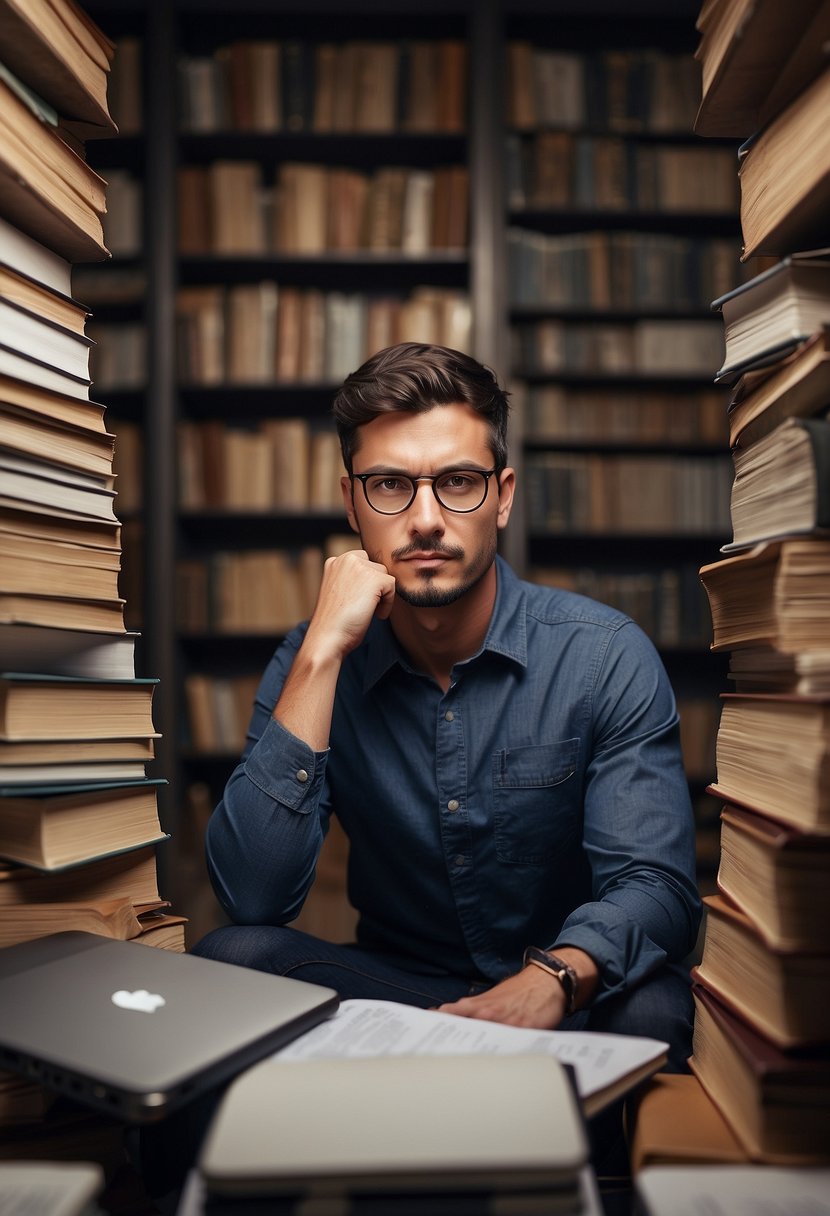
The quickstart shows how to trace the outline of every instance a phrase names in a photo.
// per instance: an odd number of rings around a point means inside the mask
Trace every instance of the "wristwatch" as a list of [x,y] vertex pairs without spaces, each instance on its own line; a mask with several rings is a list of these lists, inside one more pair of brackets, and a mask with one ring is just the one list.
[[566,997],[566,1014],[570,1015],[575,1012],[579,986],[578,976],[573,967],[551,952],[532,946],[525,950],[523,958],[523,966],[534,965],[554,976],[561,984]]

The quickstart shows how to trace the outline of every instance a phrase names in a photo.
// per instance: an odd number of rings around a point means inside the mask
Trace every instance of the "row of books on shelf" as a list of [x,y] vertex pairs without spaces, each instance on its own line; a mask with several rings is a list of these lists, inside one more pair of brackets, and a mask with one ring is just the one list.
[[276,380],[338,383],[373,352],[400,341],[417,341],[467,349],[471,334],[471,311],[467,292],[446,288],[421,286],[404,295],[373,295],[363,292],[324,292],[314,288],[298,288],[267,281],[230,287],[181,287],[176,298],[176,315],[179,373],[182,381],[196,384],[271,383]]
[[667,649],[698,646],[703,641],[708,641],[710,625],[706,596],[701,587],[697,567],[692,565],[679,565],[665,568],[635,570],[588,566],[534,566],[527,575],[533,582],[567,589],[614,606],[631,617],[649,636],[656,646]]
[[513,39],[507,45],[507,116],[509,124],[521,130],[547,126],[569,129],[605,130],[625,133],[648,132],[675,133],[688,131],[693,123],[699,100],[699,74],[696,63],[687,55],[652,49],[608,49],[584,54],[577,51],[557,49],[523,39]]
[[176,575],[177,626],[185,634],[278,635],[288,632],[297,622],[310,616],[317,599],[325,558],[359,545],[358,537],[346,534],[329,536],[323,546],[311,545],[296,550],[254,549],[215,552],[203,558],[182,558],[177,562]]
[[732,288],[740,273],[734,241],[724,238],[700,238],[655,232],[601,231],[549,234],[513,226],[507,229],[509,300],[514,307],[529,306],[572,308],[678,311],[707,310],[713,298]]
[[343,470],[338,436],[332,428],[313,430],[306,418],[267,419],[247,428],[218,421],[180,423],[178,429],[179,504],[184,510],[227,509],[306,511],[341,513],[343,509],[341,478]]
[[633,142],[621,136],[594,136],[559,130],[541,130],[529,135],[509,133],[506,144],[508,205],[512,210],[565,209],[655,212],[733,214],[738,202],[735,154],[731,149]]
[[532,322],[519,322],[511,328],[511,365],[525,376],[554,375],[558,373],[580,373],[588,375],[610,375],[700,377],[702,368],[711,366],[722,354],[722,336],[717,327],[707,320],[640,320],[623,323],[595,323],[547,318]]
[[177,61],[182,129],[189,132],[244,131],[251,132],[376,133],[463,133],[467,117],[467,50],[460,39],[348,39],[344,41],[263,38],[241,39],[216,48],[211,55],[184,55]]
[[642,454],[573,453],[552,451],[528,453],[524,473],[528,527],[531,533],[592,533],[658,535],[722,535],[728,530],[732,465],[728,457],[663,454]]
[[716,390],[671,391],[650,386],[640,390],[620,388],[616,383],[597,389],[556,384],[530,384],[519,382],[511,386],[511,396],[516,412],[521,418],[525,438],[533,442],[548,441],[649,444],[677,447],[695,444],[716,444],[724,441],[726,427],[723,394]]
[[464,251],[468,237],[469,175],[465,165],[445,165],[427,169],[390,164],[365,172],[355,168],[286,161],[278,165],[273,184],[265,180],[261,163],[249,160],[217,160],[207,165],[184,165],[178,171],[179,250],[184,255],[305,254],[369,252],[424,256],[437,251]]

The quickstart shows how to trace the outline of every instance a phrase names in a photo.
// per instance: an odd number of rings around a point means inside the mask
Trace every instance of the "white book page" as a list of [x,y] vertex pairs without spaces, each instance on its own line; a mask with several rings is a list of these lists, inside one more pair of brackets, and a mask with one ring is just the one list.
[[364,999],[345,1000],[334,1015],[274,1054],[282,1060],[377,1057],[386,1055],[549,1054],[574,1067],[578,1095],[584,1100],[652,1061],[661,1059],[668,1044],[651,1038],[589,1032],[528,1029],[407,1006],[399,1003]]

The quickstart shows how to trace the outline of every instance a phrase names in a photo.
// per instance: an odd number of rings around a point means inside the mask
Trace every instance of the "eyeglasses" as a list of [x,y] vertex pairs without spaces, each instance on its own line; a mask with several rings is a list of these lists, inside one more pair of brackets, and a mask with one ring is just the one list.
[[386,515],[395,515],[406,511],[415,499],[418,482],[431,482],[433,494],[441,507],[454,512],[463,513],[475,511],[484,503],[488,492],[490,477],[500,470],[494,468],[489,470],[459,469],[448,471],[437,475],[413,477],[393,472],[382,472],[351,474],[351,479],[361,481],[367,503],[376,512]]

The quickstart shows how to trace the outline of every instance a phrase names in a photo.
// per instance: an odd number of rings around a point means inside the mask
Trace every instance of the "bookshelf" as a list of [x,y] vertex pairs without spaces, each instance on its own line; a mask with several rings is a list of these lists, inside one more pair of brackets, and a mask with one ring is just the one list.
[[[699,726],[699,700],[720,686],[721,668],[705,654],[705,602],[694,578],[723,521],[686,524],[686,491],[671,526],[661,505],[653,507],[647,524],[550,529],[531,502],[550,458],[565,458],[573,476],[637,476],[639,485],[694,483],[714,478],[723,459],[723,398],[709,383],[721,339],[707,303],[738,274],[735,211],[723,192],[734,187],[734,143],[702,150],[678,119],[661,130],[617,131],[597,122],[559,132],[594,176],[594,191],[553,200],[522,174],[552,131],[551,123],[508,121],[511,43],[581,56],[593,50],[600,18],[603,46],[626,52],[649,47],[662,67],[693,50],[696,4],[636,4],[623,20],[615,4],[452,3],[243,3],[232,12],[221,2],[127,5],[91,0],[90,11],[116,37],[140,38],[154,87],[145,90],[143,130],[101,150],[102,164],[134,173],[155,205],[144,209],[140,258],[133,264],[147,283],[140,304],[100,306],[101,324],[144,326],[146,381],[107,392],[115,414],[143,434],[143,501],[146,663],[163,678],[158,713],[170,783],[165,810],[179,848],[168,864],[171,884],[189,883],[201,859],[199,827],[238,756],[239,696],[269,659],[283,620],[308,591],[319,555],[345,535],[337,499],[285,498],[271,429],[305,427],[302,451],[323,451],[335,383],[404,320],[404,333],[464,345],[510,380],[515,395],[512,452],[526,483],[502,550],[515,567],[543,578],[556,574],[638,614],[664,654],[681,700],[690,702],[686,734],[702,753],[695,789],[712,775],[706,748],[713,728]],[[525,246],[550,249],[582,232],[614,267],[647,251],[670,274],[694,261],[699,289],[682,298],[582,300],[561,307],[520,298],[510,285]],[[465,62],[466,90],[444,99],[444,117],[416,120],[408,103],[375,123],[368,100],[315,119],[314,94],[244,88],[277,47],[306,64],[295,80],[315,80],[324,69],[359,81],[362,61],[377,92],[391,71],[441,49],[444,61]],[[271,570],[304,570],[305,582],[275,617],[207,614],[206,590],[259,554]],[[465,200],[436,236],[421,225],[390,236],[389,210],[421,216],[452,173],[451,198]],[[621,154],[652,189],[618,204],[595,194],[602,163]],[[564,405],[585,429],[564,435],[556,416]],[[197,744],[193,704],[211,719]],[[288,464],[317,469],[321,458],[302,455]],[[353,211],[361,201],[374,222],[355,223]],[[227,191],[237,200],[233,218],[219,204]],[[691,182],[697,192],[693,207],[683,201]],[[203,898],[183,889],[177,903]],[[669,345],[683,357],[666,365]]]
[[504,316],[510,343],[508,361],[516,413],[513,447],[522,469],[524,487],[516,560],[533,580],[556,582],[621,607],[643,626],[662,654],[679,700],[684,756],[698,821],[700,881],[710,882],[716,852],[717,810],[703,792],[713,765],[717,714],[709,701],[726,674],[720,662],[707,654],[708,610],[696,573],[707,552],[728,536],[732,467],[724,445],[726,395],[712,385],[710,367],[719,358],[722,336],[709,312],[712,290],[741,277],[734,140],[702,144],[691,134],[699,96],[699,69],[694,62],[696,5],[635,5],[621,18],[618,6],[572,7],[567,23],[553,23],[540,5],[515,3],[505,6],[504,47],[506,83],[504,146],[506,266]]

